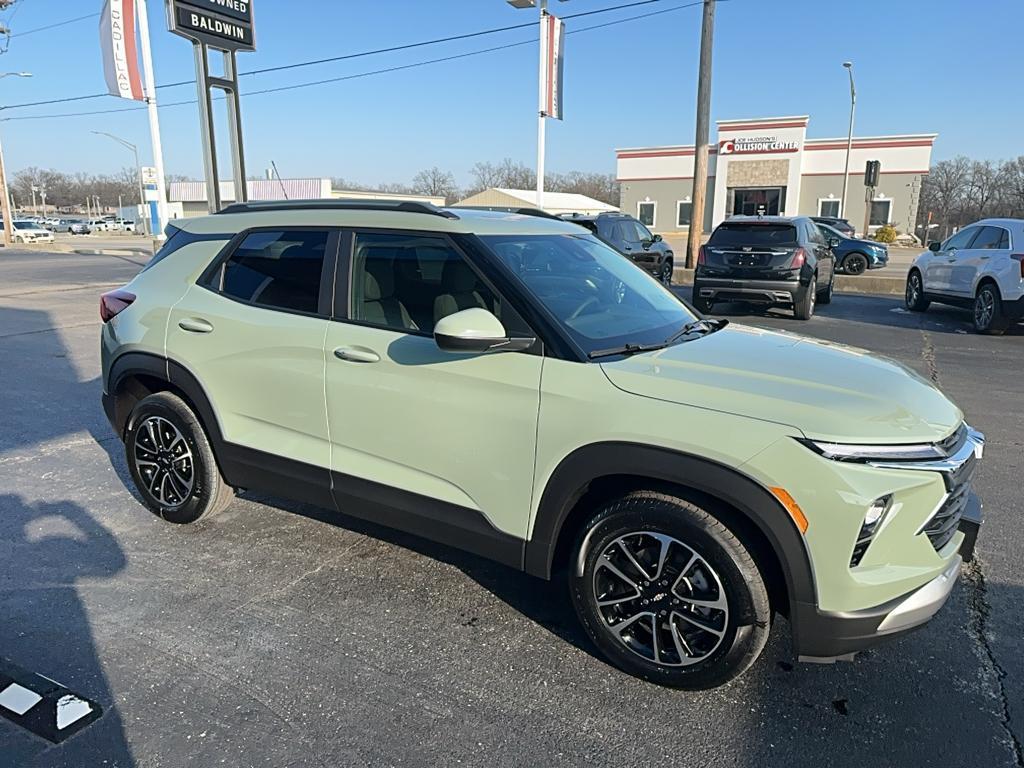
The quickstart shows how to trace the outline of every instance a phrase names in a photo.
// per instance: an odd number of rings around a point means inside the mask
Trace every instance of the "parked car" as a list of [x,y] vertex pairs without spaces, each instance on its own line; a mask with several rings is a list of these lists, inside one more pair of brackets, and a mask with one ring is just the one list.
[[92,219],[87,222],[90,229],[97,232],[105,232],[111,230],[111,220],[101,218],[97,219]]
[[833,295],[835,259],[825,235],[810,217],[734,216],[718,225],[707,242],[698,252],[692,296],[693,305],[701,312],[708,312],[716,302],[737,301],[792,307],[795,317],[801,320],[810,320],[817,303],[829,304]]
[[839,231],[844,237],[855,238],[856,234],[855,228],[850,223],[847,219],[838,217],[820,216],[812,216],[811,219],[817,223],[829,226]]
[[115,220],[114,219],[113,228],[120,231],[130,232],[134,233],[136,230],[136,223],[132,220],[120,218]]
[[984,219],[959,231],[943,242],[931,242],[928,249],[916,258],[908,273],[905,297],[906,307],[911,311],[924,312],[933,301],[972,309],[974,329],[979,333],[1000,334],[1024,316],[1024,219]]
[[850,275],[859,275],[870,269],[877,269],[885,267],[888,263],[889,258],[887,246],[882,243],[845,236],[842,232],[828,225],[818,223],[818,227],[823,231],[835,257],[837,271]]
[[630,215],[616,212],[608,212],[595,215],[565,214],[563,218],[585,227],[667,285],[672,281],[674,265],[674,254],[669,245],[663,239],[661,235],[651,233],[644,224]]
[[71,234],[89,234],[92,230],[88,222],[82,221],[73,221],[68,223],[67,231]]
[[378,201],[238,203],[213,216],[174,221],[163,249],[128,284],[100,298],[103,403],[143,503],[165,522],[185,524],[209,517],[229,504],[236,488],[258,489],[334,509],[476,553],[539,577],[564,579],[583,627],[606,658],[631,674],[668,686],[703,688],[722,684],[748,669],[764,648],[774,610],[788,615],[796,654],[808,661],[845,656],[925,623],[947,599],[980,525],[980,508],[969,484],[985,441],[932,383],[894,362],[832,344],[703,319],[600,239],[573,224],[548,218]]
[[50,243],[54,242],[54,234],[40,224],[33,221],[23,220],[13,220],[12,224],[13,242],[21,244],[46,243]]

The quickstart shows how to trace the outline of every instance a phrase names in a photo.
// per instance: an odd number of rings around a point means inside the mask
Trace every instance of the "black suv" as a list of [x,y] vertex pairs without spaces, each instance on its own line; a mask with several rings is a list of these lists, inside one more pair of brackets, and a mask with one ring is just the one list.
[[659,234],[652,234],[644,224],[628,214],[608,212],[595,215],[565,214],[561,217],[585,227],[614,248],[628,257],[635,263],[662,281],[666,285],[671,283],[674,264],[674,255],[670,247]]
[[847,219],[843,218],[826,216],[812,216],[811,219],[817,223],[829,226],[837,230],[846,237],[851,238],[855,238],[856,233],[854,228]]
[[810,217],[755,217],[737,216],[724,221],[715,229],[707,243],[700,248],[693,285],[693,304],[700,312],[707,312],[715,302],[738,301],[791,306],[797,319],[806,320],[812,316],[816,303],[830,304],[833,292],[835,260],[830,242]]

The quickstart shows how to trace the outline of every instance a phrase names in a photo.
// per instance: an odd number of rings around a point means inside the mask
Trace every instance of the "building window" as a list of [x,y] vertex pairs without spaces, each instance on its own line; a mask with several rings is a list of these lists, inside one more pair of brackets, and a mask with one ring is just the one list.
[[655,226],[656,210],[656,202],[639,202],[637,209],[637,217],[641,223],[649,227]]
[[684,201],[678,201],[677,206],[677,227],[689,227],[692,219],[692,202]]
[[836,199],[819,199],[819,209],[818,216],[839,218],[840,208],[840,200]]
[[888,224],[890,220],[891,205],[892,201],[888,200],[875,200],[871,202],[871,206],[869,222],[869,226],[882,226]]

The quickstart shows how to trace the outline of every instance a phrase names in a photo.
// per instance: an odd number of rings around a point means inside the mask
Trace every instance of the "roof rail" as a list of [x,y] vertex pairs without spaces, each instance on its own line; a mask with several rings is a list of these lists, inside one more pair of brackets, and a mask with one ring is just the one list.
[[316,199],[312,200],[254,201],[230,204],[213,215],[296,210],[372,210],[428,214],[451,219],[459,219],[455,213],[426,202],[380,199]]
[[555,215],[541,209],[533,207],[501,206],[473,205],[467,206],[459,205],[453,207],[460,208],[464,208],[470,210],[479,210],[497,212],[513,213],[517,214],[558,220],[562,220],[560,216]]

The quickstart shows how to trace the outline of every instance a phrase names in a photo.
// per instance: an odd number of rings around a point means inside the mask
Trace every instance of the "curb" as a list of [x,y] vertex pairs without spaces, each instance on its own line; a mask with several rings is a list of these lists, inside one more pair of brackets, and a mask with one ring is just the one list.
[[[851,276],[837,274],[835,280],[835,290],[844,293],[858,293],[878,295],[903,295],[905,291],[905,277],[888,277],[868,275]],[[677,285],[693,285],[694,270],[678,267],[673,271],[673,282]]]
[[127,248],[123,249],[102,249],[100,250],[76,249],[72,252],[78,255],[103,256],[127,256],[150,257],[153,253],[144,249],[136,249]]

